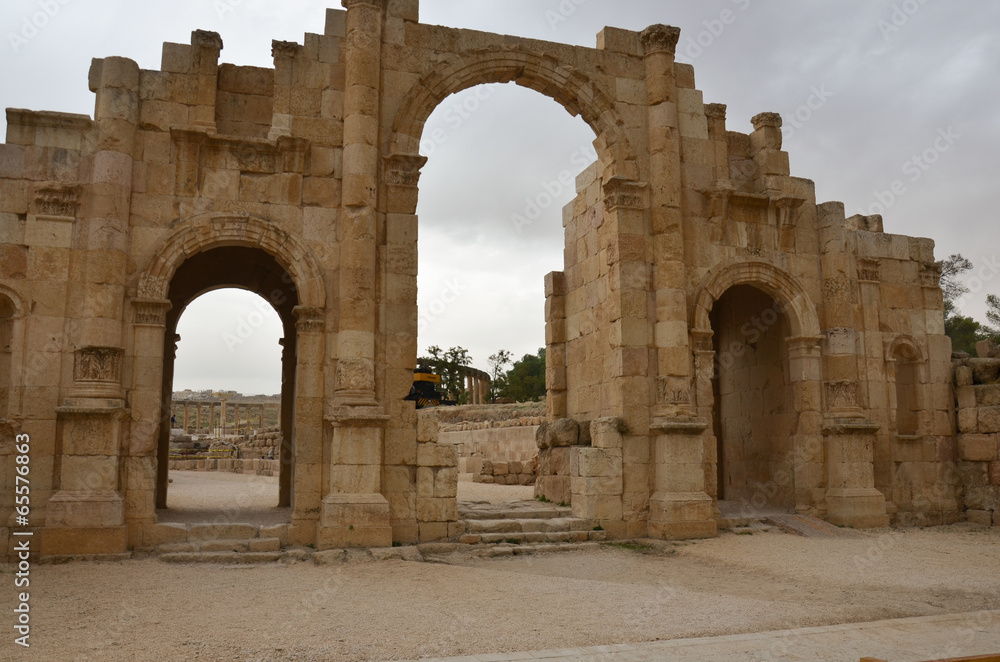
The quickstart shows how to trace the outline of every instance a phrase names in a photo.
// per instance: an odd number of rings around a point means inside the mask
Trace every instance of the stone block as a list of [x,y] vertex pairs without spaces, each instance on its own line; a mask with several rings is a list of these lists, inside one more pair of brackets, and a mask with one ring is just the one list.
[[621,449],[623,445],[623,436],[627,431],[627,425],[620,418],[603,418],[592,420],[589,427],[591,443],[595,448],[614,449]]
[[992,462],[998,460],[998,438],[996,434],[961,434],[958,439],[959,445],[959,458],[966,461],[981,462]]
[[979,410],[975,408],[958,409],[958,428],[961,433],[975,433],[979,431],[978,423],[979,419]]
[[457,467],[457,452],[454,446],[450,446],[433,443],[419,443],[417,450],[417,465],[423,467]]
[[987,407],[980,407],[978,410],[978,432],[983,433],[993,433],[1000,432],[1000,406],[991,406]]
[[571,449],[571,463],[570,472],[572,477],[607,477],[620,478],[622,474],[622,455],[620,450],[614,450],[585,447],[576,447]]
[[417,412],[417,441],[425,443],[438,442],[438,414],[434,411],[421,410]]

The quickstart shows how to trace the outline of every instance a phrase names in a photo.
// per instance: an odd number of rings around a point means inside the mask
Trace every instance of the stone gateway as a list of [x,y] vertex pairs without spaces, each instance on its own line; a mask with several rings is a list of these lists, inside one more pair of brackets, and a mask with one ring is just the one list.
[[565,269],[546,277],[547,421],[573,420],[578,433],[561,463],[574,515],[597,520],[610,537],[692,538],[716,535],[720,500],[809,514],[848,527],[961,520],[950,340],[944,335],[942,295],[932,241],[884,233],[880,216],[846,218],[841,202],[816,203],[814,183],[791,175],[778,114],[757,114],[750,135],[726,130],[726,106],[703,102],[691,66],[674,62],[680,30],[659,24],[640,32],[605,28],[593,49],[420,24],[417,0],[343,0],[344,10],[329,9],[325,30],[298,43],[273,42],[273,69],[220,64],[221,37],[195,30],[189,44],[164,44],[161,70],[144,70],[121,56],[93,61],[88,82],[97,99],[94,117],[10,109],[0,169],[0,525],[13,526],[13,435],[31,434],[32,518],[42,554],[113,554],[166,541],[155,510],[166,505],[170,405],[177,322],[186,305],[208,290],[236,286],[259,294],[274,306],[284,326],[280,499],[293,510],[287,541],[323,549],[444,539],[463,533],[456,506],[455,447],[438,442],[435,417],[419,416],[408,396],[417,356],[417,201],[424,123],[445,97],[483,83],[516,83],[552,98],[592,127],[598,160],[577,179],[578,197],[565,213]]

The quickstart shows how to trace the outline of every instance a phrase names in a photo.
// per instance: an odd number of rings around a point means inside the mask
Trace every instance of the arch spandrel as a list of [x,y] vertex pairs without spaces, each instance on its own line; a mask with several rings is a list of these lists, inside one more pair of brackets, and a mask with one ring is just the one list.
[[602,162],[607,165],[606,177],[618,177],[638,181],[639,175],[635,151],[621,127],[625,125],[616,111],[613,99],[592,80],[577,69],[549,55],[523,50],[485,50],[462,55],[459,62],[423,76],[405,95],[405,101],[397,114],[393,125],[389,153],[393,155],[418,155],[425,123],[436,108],[449,96],[481,84],[513,83],[536,91],[557,101],[573,116],[580,116],[598,136],[595,142]]
[[261,249],[273,256],[282,268],[286,269],[293,280],[302,306],[313,308],[325,308],[326,293],[322,272],[317,262],[302,241],[273,224],[253,216],[228,214],[224,215],[203,215],[178,223],[174,230],[159,246],[150,262],[140,275],[138,283],[138,298],[156,300],[167,299],[171,279],[183,262],[194,255],[210,249],[228,246],[243,246]]
[[822,335],[818,314],[812,301],[799,281],[786,271],[770,263],[757,260],[740,260],[714,268],[703,278],[695,299],[692,329],[712,329],[709,315],[715,303],[727,290],[736,285],[749,285],[757,287],[769,295],[782,306],[790,321],[792,337],[818,337]]

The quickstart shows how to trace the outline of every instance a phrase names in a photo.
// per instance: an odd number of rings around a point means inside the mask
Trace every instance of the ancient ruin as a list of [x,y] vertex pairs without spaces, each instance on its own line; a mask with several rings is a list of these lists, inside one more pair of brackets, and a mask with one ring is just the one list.
[[[273,69],[219,64],[221,37],[195,30],[189,44],[164,44],[161,70],[143,70],[124,56],[93,60],[88,83],[96,96],[95,117],[11,109],[0,166],[0,524],[13,525],[13,434],[31,435],[32,518],[43,554],[107,554],[166,541],[155,509],[164,503],[176,322],[188,303],[211,288],[242,287],[270,300],[283,322],[280,501],[293,509],[286,540],[323,549],[437,540],[462,534],[455,498],[456,448],[439,442],[437,422],[406,401],[417,356],[417,203],[423,124],[445,97],[482,83],[516,83],[550,97],[593,128],[599,160],[578,178],[578,198],[565,212],[565,269],[546,277],[547,428],[567,450],[562,472],[574,515],[599,522],[609,537],[691,538],[716,535],[720,499],[775,506],[854,527],[962,520],[967,503],[984,522],[990,507],[962,499],[950,340],[944,335],[942,294],[931,240],[884,233],[880,216],[846,218],[841,202],[817,202],[812,181],[792,176],[777,113],[760,113],[749,135],[727,130],[725,105],[704,102],[691,66],[674,61],[679,29],[657,24],[641,32],[605,28],[594,49],[421,24],[416,0],[344,0],[345,10],[329,9],[325,30],[298,43],[273,42]],[[962,423],[965,458],[988,467],[980,481],[997,483],[994,402],[979,399],[978,432]],[[981,391],[961,369],[964,402]]]

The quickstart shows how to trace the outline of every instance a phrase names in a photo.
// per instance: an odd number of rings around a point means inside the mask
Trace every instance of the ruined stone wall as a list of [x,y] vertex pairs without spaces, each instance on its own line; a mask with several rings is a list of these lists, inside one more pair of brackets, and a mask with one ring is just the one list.
[[[957,468],[964,488],[963,501],[968,521],[985,526],[1000,526],[1000,440],[1000,361],[995,352],[984,353],[984,357],[959,359],[955,363],[955,380],[958,409]],[[981,343],[980,346],[988,347],[990,343]]]

